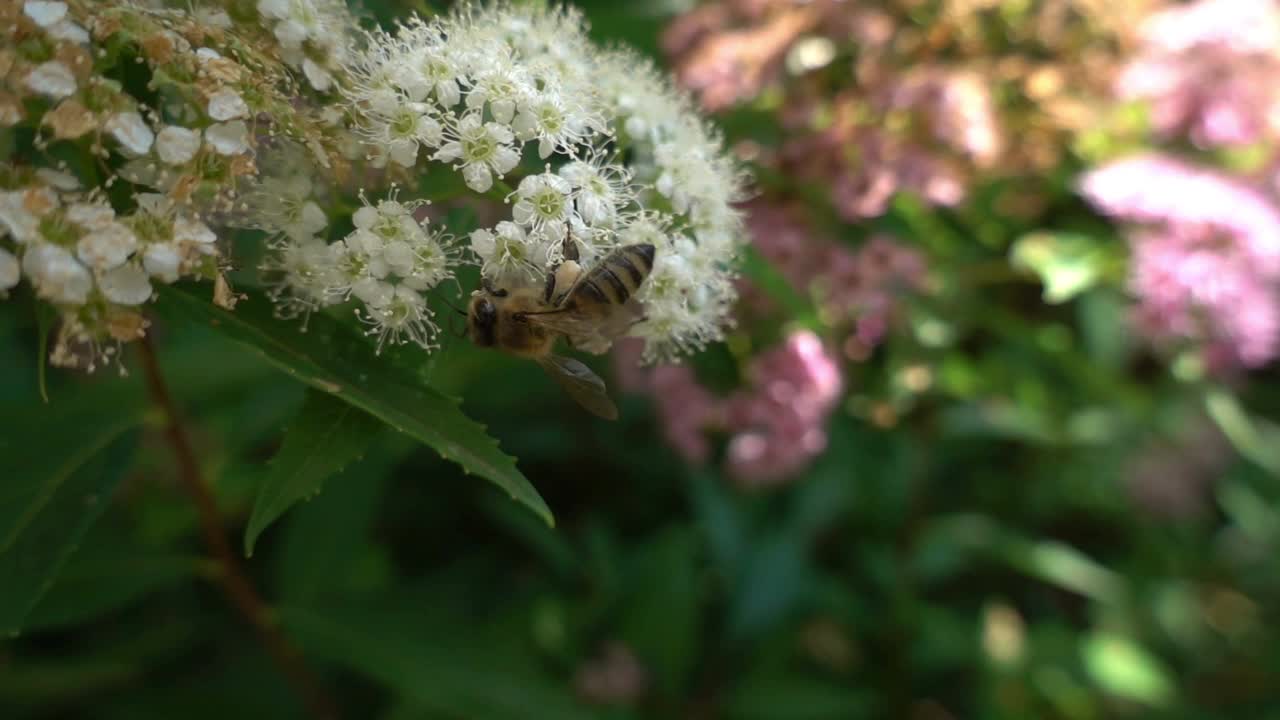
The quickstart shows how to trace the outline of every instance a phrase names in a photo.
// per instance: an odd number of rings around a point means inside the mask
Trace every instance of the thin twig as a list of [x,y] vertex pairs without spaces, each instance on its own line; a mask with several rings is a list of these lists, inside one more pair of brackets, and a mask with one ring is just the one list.
[[213,496],[204,480],[188,437],[162,375],[151,336],[147,335],[137,344],[152,401],[164,412],[166,437],[175,454],[181,482],[197,506],[204,541],[219,566],[218,580],[230,603],[254,627],[272,658],[293,686],[313,716],[322,720],[336,720],[338,713],[335,705],[327,696],[318,681],[305,665],[301,654],[277,626],[269,608],[246,575],[228,540]]

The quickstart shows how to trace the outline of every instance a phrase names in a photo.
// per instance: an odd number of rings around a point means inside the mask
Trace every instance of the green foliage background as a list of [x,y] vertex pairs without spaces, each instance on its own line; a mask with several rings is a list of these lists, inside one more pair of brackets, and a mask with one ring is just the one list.
[[[157,304],[160,359],[237,550],[251,550],[247,571],[271,604],[272,615],[348,718],[930,718],[1273,717],[1280,713],[1280,638],[1277,634],[1280,437],[1280,377],[1264,372],[1244,399],[1202,382],[1179,381],[1134,359],[1115,291],[1097,287],[1066,305],[1041,305],[1038,284],[998,286],[947,317],[974,343],[935,349],[910,338],[891,342],[855,381],[870,396],[891,396],[904,363],[925,360],[938,370],[939,388],[890,431],[837,411],[828,452],[799,480],[778,491],[745,495],[711,469],[688,467],[663,445],[647,399],[621,396],[622,419],[607,425],[574,408],[535,366],[452,342],[429,360],[407,350],[376,358],[316,318],[307,336],[272,324],[265,299],[253,295],[229,317],[206,302],[206,288],[178,288]],[[7,718],[294,717],[306,712],[249,627],[216,590],[218,569],[200,543],[196,511],[182,489],[135,357],[129,378],[50,371],[43,401],[38,360],[45,326],[28,295],[0,304],[0,631],[0,715]],[[1201,517],[1169,522],[1140,513],[1119,485],[1137,446],[1207,410],[1240,451]],[[883,222],[955,265],[1007,257],[1007,246],[1030,229],[994,215],[931,215],[904,199]],[[583,2],[599,40],[625,42],[651,52],[667,15],[656,4]],[[646,670],[645,691],[609,704],[584,700],[574,685],[620,642]],[[735,383],[735,357],[717,347],[695,363],[712,386]],[[776,133],[766,118],[742,112],[725,120],[732,138]],[[1055,178],[1065,223],[1099,230]],[[405,5],[368,2],[380,20],[405,12]],[[496,449],[447,397],[501,443]]]

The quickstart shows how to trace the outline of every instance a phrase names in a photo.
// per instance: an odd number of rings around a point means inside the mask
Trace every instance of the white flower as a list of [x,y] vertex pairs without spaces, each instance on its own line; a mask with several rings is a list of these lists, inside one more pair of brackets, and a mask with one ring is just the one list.
[[227,156],[241,154],[249,151],[248,136],[248,128],[244,121],[238,120],[213,125],[205,130],[205,141],[216,153]]
[[568,224],[576,219],[572,206],[572,187],[568,181],[556,174],[548,172],[542,174],[528,176],[521,181],[515,193],[517,199],[513,207],[512,216],[515,222],[530,229],[531,233],[539,236],[546,243],[558,243],[566,236]]
[[181,255],[178,249],[174,245],[167,243],[157,243],[147,247],[143,254],[143,266],[147,273],[161,282],[168,284],[176,281],[180,278]]
[[147,154],[151,148],[155,138],[154,134],[140,114],[134,111],[127,111],[112,115],[103,126],[121,145],[128,155],[141,156]]
[[137,238],[129,228],[118,222],[109,222],[81,237],[77,245],[77,256],[86,265],[99,270],[108,270],[123,264],[137,248]]
[[386,342],[397,344],[412,342],[426,349],[434,348],[433,341],[439,329],[433,321],[433,314],[420,294],[409,288],[402,286],[396,288],[389,297],[378,297],[378,304],[366,304],[368,312],[360,319],[373,326],[367,333],[378,336],[377,353],[381,351]]
[[225,121],[246,118],[249,114],[249,108],[239,93],[230,88],[221,88],[210,95],[207,106],[207,111],[210,118],[216,121]]
[[548,263],[545,243],[531,239],[522,227],[510,221],[502,221],[493,230],[481,229],[473,231],[470,237],[472,250],[482,263],[482,273],[496,281],[500,286],[537,281],[543,277]]
[[561,167],[558,173],[574,188],[574,202],[578,213],[587,224],[594,226],[612,227],[619,213],[634,201],[634,191],[631,185],[630,173],[622,166],[605,162],[603,155],[598,155],[588,160],[576,160]]
[[152,289],[146,271],[134,264],[126,264],[103,273],[98,276],[98,284],[103,296],[113,303],[129,306],[139,305],[147,301],[152,296]]
[[474,111],[481,111],[487,103],[490,111],[497,122],[504,125],[510,124],[520,104],[532,89],[527,79],[509,57],[495,57],[490,59],[488,65],[477,74],[466,98],[466,107]]
[[22,266],[25,273],[30,278],[39,296],[55,303],[71,305],[82,305],[87,301],[89,293],[93,288],[93,278],[89,271],[64,249],[55,245],[41,244],[30,248],[23,257]]
[[3,248],[0,248],[0,291],[6,291],[13,288],[18,284],[20,277],[20,266],[16,257],[11,253]]
[[25,77],[25,85],[34,92],[56,99],[64,98],[76,92],[77,84],[74,76],[68,68],[61,62],[52,59],[37,66]]
[[457,127],[448,132],[449,141],[434,154],[433,159],[445,162],[456,162],[455,167],[461,167],[466,185],[477,192],[486,192],[493,186],[493,173],[500,177],[514,168],[519,162],[519,153],[511,146],[515,136],[506,126],[493,122],[483,123],[479,113],[470,113],[457,122]]
[[420,146],[439,147],[443,140],[443,128],[439,122],[428,114],[430,107],[423,103],[405,103],[395,106],[382,120],[372,123],[363,129],[363,134],[372,142],[385,151],[392,161],[404,167],[410,167],[415,164]]
[[24,14],[31,18],[39,27],[48,28],[62,21],[67,16],[67,6],[65,2],[59,2],[43,0],[27,0],[23,7]]
[[546,90],[529,102],[515,119],[511,127],[522,141],[539,140],[539,156],[545,159],[556,151],[572,154],[575,146],[585,141],[590,134],[602,131],[604,126],[602,119],[579,106],[572,105],[556,91]]
[[161,161],[167,164],[176,166],[185,164],[194,158],[200,147],[202,141],[200,131],[178,126],[167,126],[158,133],[155,143],[155,149]]

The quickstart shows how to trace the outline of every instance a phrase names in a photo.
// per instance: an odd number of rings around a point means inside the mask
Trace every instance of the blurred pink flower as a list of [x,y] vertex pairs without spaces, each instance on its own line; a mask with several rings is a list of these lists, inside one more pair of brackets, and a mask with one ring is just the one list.
[[754,487],[774,485],[793,477],[826,448],[825,423],[841,396],[843,385],[838,365],[815,334],[805,331],[791,335],[784,344],[755,358],[748,371],[750,386],[731,395],[727,402],[726,424],[733,433],[728,445],[727,470],[741,485]]
[[[645,377],[643,383],[627,382],[631,388],[640,387],[651,394],[666,442],[688,462],[700,464],[710,460],[709,431],[717,430],[729,433],[725,470],[739,483],[748,487],[772,486],[791,479],[826,448],[825,423],[842,395],[843,381],[835,358],[812,332],[804,331],[793,334],[781,345],[754,358],[747,369],[747,386],[721,399],[701,385],[690,367],[669,365],[639,371]],[[617,353],[619,376],[636,378],[638,354]]]
[[[918,252],[900,244],[887,235],[875,235],[856,250],[816,235],[799,208],[758,200],[747,204],[747,223],[756,247],[798,292],[815,294],[835,321],[851,323],[860,344],[868,351],[880,343],[897,308],[897,299],[902,293],[922,290],[926,268],[924,257]],[[764,312],[770,306],[767,298],[743,280],[743,301],[749,311]]]
[[1147,224],[1188,227],[1202,226],[1215,230],[1252,264],[1257,272],[1268,278],[1280,277],[1280,211],[1256,188],[1224,173],[1195,167],[1167,156],[1149,154],[1122,159],[1087,173],[1080,184],[1081,192],[1102,212],[1118,220]]
[[1124,98],[1150,100],[1154,129],[1165,135],[1188,134],[1196,143],[1205,146],[1252,143],[1274,135],[1280,124],[1280,10],[1274,0],[1204,0],[1174,7],[1153,14],[1141,27],[1142,45],[1136,57],[1122,70],[1116,90]]
[[1234,178],[1159,156],[1142,156],[1107,165],[1086,175],[1081,185],[1084,194],[1107,215],[1146,227],[1130,236],[1133,247],[1129,286],[1139,302],[1134,313],[1138,328],[1156,344],[1189,341],[1201,345],[1214,370],[1224,370],[1234,366],[1259,367],[1280,354],[1280,214],[1261,192]]

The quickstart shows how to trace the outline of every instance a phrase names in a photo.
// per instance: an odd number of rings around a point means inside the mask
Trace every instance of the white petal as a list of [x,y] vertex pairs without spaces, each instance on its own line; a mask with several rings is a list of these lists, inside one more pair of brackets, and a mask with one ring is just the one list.
[[5,291],[10,289],[18,284],[20,277],[20,266],[16,257],[4,248],[0,248],[0,291]]
[[370,206],[363,206],[353,213],[352,219],[354,226],[361,229],[371,229],[380,217],[378,210]]
[[392,161],[404,167],[411,167],[416,163],[418,151],[418,143],[412,140],[397,139],[390,142],[387,148],[390,157]]
[[74,93],[78,87],[74,76],[64,64],[58,61],[48,61],[37,66],[29,73],[25,79],[26,86],[33,91],[55,99],[65,97]]
[[249,116],[249,108],[239,93],[229,88],[222,88],[210,95],[207,107],[209,117],[216,121],[224,121],[245,118]]
[[146,272],[154,278],[165,284],[175,282],[179,277],[179,270],[181,262],[181,257],[178,251],[173,245],[166,243],[150,245],[143,254],[143,264]]
[[148,154],[156,137],[139,112],[128,111],[115,114],[108,119],[104,126],[129,154],[140,156]]
[[488,166],[483,163],[475,163],[466,165],[461,169],[466,183],[472,190],[481,193],[487,192],[493,186],[493,181],[491,173]]
[[460,142],[452,141],[441,147],[432,157],[433,160],[445,162],[451,162],[456,160],[462,156],[462,146]]
[[451,107],[457,104],[460,99],[460,92],[458,84],[453,80],[446,80],[437,84],[436,89],[437,97],[441,104],[446,107]]
[[212,125],[205,132],[206,142],[218,153],[222,155],[235,155],[249,151],[247,124],[239,120],[230,122]]
[[24,13],[43,29],[54,25],[64,19],[67,13],[67,5],[63,2],[40,0],[27,0],[23,6]]
[[101,270],[108,270],[124,263],[137,247],[137,238],[129,228],[118,222],[112,222],[81,237],[77,244],[77,256],[86,265]]
[[502,146],[497,148],[490,163],[500,176],[509,172],[519,163],[520,155],[513,149],[506,146]]
[[328,91],[332,85],[333,81],[332,75],[324,68],[308,58],[303,61],[302,68],[304,74],[307,78],[313,88],[321,92]]
[[63,20],[47,30],[49,35],[56,39],[83,45],[88,44],[90,40],[90,36],[87,30],[74,22],[67,20]]
[[488,260],[492,255],[496,247],[495,237],[493,233],[484,229],[477,229],[471,233],[470,237],[472,250],[484,260]]
[[123,265],[100,275],[98,279],[99,288],[105,297],[112,302],[122,305],[134,306],[146,302],[152,296],[152,289],[146,272],[141,268],[134,265]]
[[182,165],[190,161],[199,150],[201,143],[201,135],[199,131],[177,126],[169,126],[160,131],[156,138],[155,147],[158,155],[162,162],[171,165]]
[[206,245],[214,243],[217,239],[216,234],[204,223],[200,221],[186,218],[179,218],[174,221],[173,232],[174,240],[178,242],[193,243],[199,245]]

